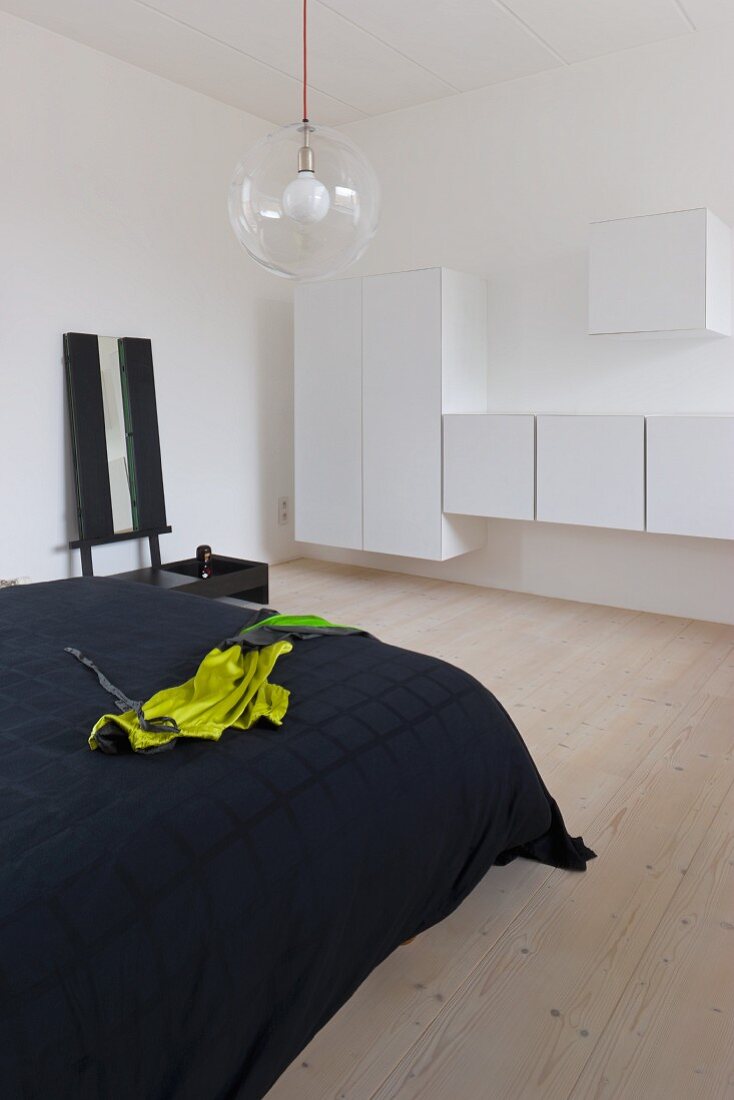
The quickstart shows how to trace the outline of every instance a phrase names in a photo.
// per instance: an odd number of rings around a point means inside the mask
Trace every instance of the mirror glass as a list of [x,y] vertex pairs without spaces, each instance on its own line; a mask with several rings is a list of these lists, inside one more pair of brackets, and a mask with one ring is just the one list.
[[127,446],[118,339],[114,337],[97,336],[102,389],[105,432],[114,533],[132,532],[134,526],[131,499]]

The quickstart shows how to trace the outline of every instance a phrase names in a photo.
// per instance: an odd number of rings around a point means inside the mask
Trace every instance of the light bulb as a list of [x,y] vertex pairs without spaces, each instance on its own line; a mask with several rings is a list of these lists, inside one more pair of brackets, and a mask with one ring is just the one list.
[[329,192],[325,185],[315,177],[314,172],[310,170],[301,170],[296,177],[286,187],[283,193],[282,205],[284,212],[289,218],[302,224],[319,223],[328,213],[331,205]]

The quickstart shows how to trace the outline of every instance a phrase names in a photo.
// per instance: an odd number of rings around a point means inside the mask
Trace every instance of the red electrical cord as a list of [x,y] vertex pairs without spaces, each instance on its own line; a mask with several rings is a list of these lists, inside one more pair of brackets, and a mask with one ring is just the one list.
[[308,122],[307,97],[307,0],[303,0],[303,122]]

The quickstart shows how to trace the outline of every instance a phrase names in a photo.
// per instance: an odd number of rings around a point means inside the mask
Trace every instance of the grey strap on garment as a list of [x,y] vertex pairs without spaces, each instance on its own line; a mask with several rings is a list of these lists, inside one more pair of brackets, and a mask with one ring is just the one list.
[[82,664],[95,674],[102,688],[115,699],[117,708],[122,712],[135,711],[140,726],[145,732],[164,733],[179,733],[180,730],[174,718],[162,716],[153,721],[148,721],[144,716],[142,701],[129,698],[121,690],[111,683],[105,675],[92,660],[73,647],[65,647],[65,651],[74,657]]
[[115,699],[117,708],[122,712],[133,710],[141,712],[143,702],[134,700],[125,695],[122,691],[112,684],[104,674],[92,660],[73,647],[65,647],[65,651],[73,656],[82,664],[94,673],[103,689]]
[[329,636],[354,636],[373,637],[368,632],[360,628],[344,626],[321,626],[269,623],[265,623],[261,626],[255,626],[219,643],[218,648],[223,650],[237,644],[245,648],[262,648],[287,639],[307,640]]

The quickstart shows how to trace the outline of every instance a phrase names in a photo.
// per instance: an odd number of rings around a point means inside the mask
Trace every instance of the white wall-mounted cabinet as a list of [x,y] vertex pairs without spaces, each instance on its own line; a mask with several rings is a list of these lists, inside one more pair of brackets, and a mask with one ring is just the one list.
[[538,415],[537,420],[537,491],[536,518],[541,521],[636,530],[645,530],[645,421],[643,416],[608,415]]
[[[486,286],[480,278],[439,268],[304,284],[295,289],[295,532],[301,542],[442,561],[482,546],[488,535],[484,516],[734,540],[734,416],[674,416],[490,413],[486,411],[487,315]],[[713,224],[707,211],[688,213],[705,215],[707,234]]]
[[444,416],[444,510],[449,513],[476,516],[532,520],[535,514],[535,417],[531,414],[493,414],[452,414]]
[[479,278],[439,268],[301,285],[296,288],[295,339],[296,539],[327,545],[437,560],[443,560],[479,547],[486,539],[486,524],[471,518],[442,514],[442,413],[459,409],[486,409],[487,331],[487,285]]
[[706,208],[592,223],[590,234],[589,269],[589,333],[632,336],[694,336],[731,334],[731,278],[732,242],[730,228]]
[[726,539],[734,539],[734,416],[683,416],[652,416],[647,418],[647,529],[652,532]]

